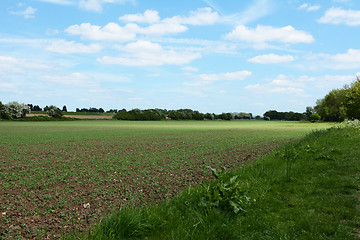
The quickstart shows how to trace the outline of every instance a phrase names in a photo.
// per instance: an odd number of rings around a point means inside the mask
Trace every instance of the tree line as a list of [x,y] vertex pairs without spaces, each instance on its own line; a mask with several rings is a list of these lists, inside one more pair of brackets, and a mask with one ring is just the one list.
[[202,113],[196,110],[188,109],[168,110],[155,108],[157,109],[149,109],[143,110],[137,109],[133,109],[129,111],[125,109],[116,112],[116,113],[113,117],[114,119],[125,120],[162,120],[166,119],[177,120],[221,120],[244,119],[251,119],[253,118],[251,113],[223,113],[219,114],[211,113]]
[[[120,110],[112,109],[106,112],[115,113],[113,117],[114,119],[123,120],[133,120],[138,121],[171,119],[172,120],[216,120],[251,119],[280,120],[298,121],[299,120],[305,119],[305,113],[287,112],[278,112],[275,110],[271,110],[264,113],[263,118],[258,115],[253,117],[252,113],[238,112],[216,114],[214,113],[202,113],[196,110],[188,109],[169,110],[156,108],[154,109],[148,109],[142,110],[137,108],[128,111],[125,109]],[[62,110],[54,105],[46,106],[43,109],[37,105],[27,104],[21,104],[17,102],[11,102],[5,105],[0,102],[0,119],[11,119],[22,118],[32,111],[43,111],[51,117],[58,118],[62,118],[64,113],[68,111],[65,105]],[[92,107],[90,108],[76,108],[76,112],[93,112],[104,113],[105,111],[101,108],[97,109]]]
[[[0,101],[0,119],[5,119],[9,120],[23,118],[32,111],[30,110],[32,109],[36,109],[37,111],[40,107],[29,104],[19,103],[15,101],[4,104]],[[55,118],[61,118],[63,117],[63,113],[60,109],[53,105],[49,106],[46,106],[44,109],[48,115],[49,116]]]
[[323,121],[334,121],[338,122],[342,121],[346,119],[360,119],[360,78],[358,75],[357,78],[354,82],[349,85],[345,85],[340,89],[334,89],[327,94],[324,98],[317,100],[316,105],[313,109],[315,113],[319,115]]

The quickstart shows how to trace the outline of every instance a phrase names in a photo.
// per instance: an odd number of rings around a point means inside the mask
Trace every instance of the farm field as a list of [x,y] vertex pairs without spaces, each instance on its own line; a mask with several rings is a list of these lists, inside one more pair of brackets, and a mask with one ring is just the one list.
[[316,129],[329,128],[331,124],[325,123],[272,122],[260,121],[182,121],[137,122],[97,120],[93,121],[50,122],[0,122],[0,203],[1,207],[0,230],[0,238],[16,238],[17,236],[25,238],[60,238],[62,234],[75,229],[83,231],[100,219],[102,215],[124,204],[135,204],[144,205],[170,197],[190,186],[211,178],[211,173],[205,166],[219,168],[224,165],[229,169],[240,167],[270,152],[280,145],[303,136]]

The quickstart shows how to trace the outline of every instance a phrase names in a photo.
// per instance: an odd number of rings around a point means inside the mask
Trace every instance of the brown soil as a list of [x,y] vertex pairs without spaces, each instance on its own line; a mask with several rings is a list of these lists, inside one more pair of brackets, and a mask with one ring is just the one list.
[[62,235],[70,232],[74,229],[81,232],[88,230],[90,226],[99,222],[104,214],[124,204],[144,205],[160,201],[174,195],[190,186],[195,185],[211,177],[210,171],[206,171],[206,166],[210,165],[218,169],[222,166],[233,168],[248,164],[258,157],[268,153],[277,146],[280,142],[271,142],[246,146],[234,146],[226,148],[217,148],[203,149],[199,141],[168,136],[133,137],[103,140],[89,140],[77,142],[34,144],[11,146],[3,145],[0,154],[0,172],[4,173],[1,180],[0,191],[0,239],[14,239],[18,236],[22,239],[60,239]]

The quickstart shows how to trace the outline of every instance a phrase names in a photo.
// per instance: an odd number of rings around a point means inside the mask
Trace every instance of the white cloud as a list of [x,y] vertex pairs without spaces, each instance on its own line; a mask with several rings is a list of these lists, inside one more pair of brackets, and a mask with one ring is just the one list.
[[360,66],[360,49],[349,49],[346,53],[342,54],[338,54],[331,56],[331,59],[336,63],[343,65],[347,65]]
[[139,13],[137,14],[128,14],[118,18],[120,19],[118,20],[129,22],[145,23],[152,24],[160,21],[160,18],[157,11],[151,10],[146,10],[143,15]]
[[151,24],[160,22],[165,23],[172,23],[188,25],[211,25],[218,21],[220,17],[217,12],[212,11],[212,9],[208,7],[203,8],[199,8],[194,11],[190,11],[189,16],[182,16],[178,15],[173,17],[160,20],[159,13],[154,10],[146,10],[143,14],[139,13],[135,14],[127,14],[123,16],[119,17],[119,20],[128,22],[145,23]]
[[283,55],[283,56],[272,54],[268,54],[266,55],[260,55],[247,60],[248,62],[264,64],[269,64],[284,63],[291,62],[295,60],[295,59],[293,56],[289,55]]
[[60,39],[62,40],[56,40],[54,41],[49,45],[44,48],[49,51],[54,52],[65,54],[78,53],[96,53],[102,50],[102,46],[98,44],[95,44],[85,45],[81,43],[77,43],[73,41],[68,41],[64,40]]
[[164,19],[163,21],[166,22],[174,22],[179,24],[198,25],[211,25],[217,22],[220,18],[217,12],[213,12],[211,8],[207,7],[203,8],[199,8],[195,11],[191,11],[189,16],[175,16],[171,18]]
[[312,76],[303,75],[299,77],[295,77],[283,75],[279,75],[274,79],[270,79],[269,83],[249,85],[244,89],[255,92],[259,94],[283,94],[294,95],[302,97],[307,97],[309,96],[307,92],[311,92],[315,88],[320,89],[325,92],[337,88],[341,87],[345,84],[348,84],[355,80],[355,75],[330,75],[311,77]]
[[238,71],[236,72],[231,72],[216,74],[202,74],[198,75],[196,80],[192,82],[184,82],[184,85],[189,86],[202,86],[206,85],[211,84],[216,81],[222,81],[226,80],[231,81],[240,81],[244,80],[250,76],[252,75],[252,73],[248,71]]
[[103,27],[95,25],[91,25],[90,23],[83,23],[79,25],[76,24],[69,27],[64,31],[67,33],[73,35],[80,35],[82,39],[89,40],[99,40],[114,41],[118,41],[122,42],[134,40],[136,36],[136,30],[138,26],[135,24],[128,24],[122,27],[115,23],[109,23]]
[[320,9],[321,7],[318,5],[309,5],[306,3],[302,4],[301,7],[300,5],[298,9],[303,10],[310,11],[308,12],[312,11],[316,11]]
[[311,6],[307,8],[307,11],[316,11],[320,9],[321,7],[318,5],[313,5],[315,6]]
[[191,39],[177,38],[173,38],[167,37],[169,38],[161,38],[157,39],[157,42],[161,42],[176,45],[178,50],[185,47],[178,46],[181,45],[185,45],[186,50],[190,50],[194,52],[216,53],[229,54],[235,54],[236,52],[237,47],[236,43],[227,42],[221,41],[217,41],[201,39]]
[[317,21],[321,23],[341,24],[345,24],[349,26],[359,26],[360,24],[360,11],[358,10],[345,10],[341,8],[334,8],[334,7],[329,9],[324,13],[326,14]]
[[25,9],[26,10],[20,11],[12,11],[9,13],[16,15],[23,16],[25,18],[34,18],[35,16],[35,12],[38,10],[30,6]]
[[79,87],[90,89],[94,89],[91,91],[101,90],[99,91],[104,91],[104,89],[101,89],[100,82],[113,82],[117,83],[122,82],[129,82],[132,80],[123,76],[106,74],[92,73],[86,73],[75,72],[71,73],[55,73],[39,75],[37,78],[42,81],[49,83],[66,86]]
[[12,91],[16,89],[16,86],[13,84],[5,83],[1,83],[0,81],[0,91],[5,92]]
[[147,27],[141,27],[134,23],[128,23],[123,27],[115,23],[109,23],[103,27],[95,25],[91,25],[90,23],[83,23],[79,25],[73,25],[69,27],[65,30],[68,34],[81,36],[82,39],[89,40],[95,40],[114,41],[125,42],[135,40],[137,34],[152,35],[159,35],[174,34],[187,31],[188,29],[187,27],[173,22],[159,22],[151,25]]
[[24,69],[48,69],[52,68],[47,65],[40,63],[23,59],[18,59],[13,57],[7,56],[0,56],[0,73],[9,72],[23,72]]
[[347,49],[349,50],[345,53],[341,53],[333,55],[327,54],[314,54],[307,57],[308,60],[312,62],[312,61],[319,62],[316,64],[322,67],[336,69],[355,69],[360,68],[360,49]]
[[243,25],[254,21],[263,17],[267,15],[272,11],[273,7],[270,0],[255,0],[254,2],[250,7],[243,11],[238,13],[226,16],[225,17],[222,13],[221,20],[219,21],[226,23],[239,25]]
[[48,75],[44,75],[40,77],[39,76],[40,80],[45,81],[49,83],[53,83],[61,85],[77,87],[86,87],[86,88],[98,86],[98,84],[93,82],[90,77],[82,73],[76,72],[73,73],[64,75],[58,75],[54,74]]
[[288,87],[275,87],[270,85],[266,85],[256,84],[254,85],[249,85],[244,88],[247,90],[254,91],[258,93],[259,94],[269,93],[282,94],[288,94],[292,95],[294,94],[300,96],[300,95],[304,95],[304,89],[300,88]]
[[302,4],[300,7],[299,5],[299,9],[304,9],[308,8],[308,5],[309,4],[306,3]]
[[250,29],[245,26],[241,25],[235,28],[232,32],[225,35],[225,39],[229,40],[238,41],[243,41],[252,43],[255,45],[262,45],[266,46],[267,42],[294,43],[310,43],[314,41],[314,39],[312,35],[306,32],[300,30],[296,30],[293,26],[289,26],[278,28],[270,26],[265,26],[259,25],[254,29]]
[[161,22],[148,26],[150,27],[142,28],[138,27],[137,30],[137,32],[142,34],[149,35],[159,35],[174,34],[184,32],[188,30],[188,29],[186,26],[179,24],[175,22]]
[[292,95],[294,94],[300,96],[304,96],[305,89],[303,83],[302,83],[296,79],[297,80],[292,80],[287,77],[283,75],[279,75],[276,79],[273,79],[270,83],[249,85],[244,88],[244,89],[255,92],[259,94],[268,94],[266,93],[275,94],[288,94]]
[[167,50],[163,48],[160,44],[142,40],[137,41],[128,44],[123,47],[119,47],[119,50],[126,52],[119,57],[115,57],[105,56],[98,59],[99,62],[105,64],[115,64],[127,66],[159,66],[167,64],[176,65],[181,65],[190,63],[192,61],[201,57],[201,54],[197,53],[187,52],[178,52],[171,50]]
[[[150,36],[158,36],[185,32],[189,29],[186,25],[208,25],[213,24],[217,21],[219,17],[217,13],[212,11],[211,8],[201,8],[190,12],[189,16],[175,16],[170,18],[166,18],[162,20],[160,18],[157,11],[151,10],[147,10],[142,14],[128,14],[120,17],[119,20],[128,22],[125,26],[121,26],[117,23],[111,22],[103,26],[99,26],[88,23],[81,23],[80,25],[76,24],[68,27],[65,32],[72,35],[79,35],[82,39],[89,40],[95,40],[116,41],[125,42],[135,40],[136,36],[139,34]],[[140,26],[136,23],[142,24],[140,23],[150,24],[147,26]],[[94,2],[100,3],[98,0]]]
[[79,5],[80,8],[89,11],[94,11],[98,12],[102,11],[102,6],[101,1],[97,0],[80,0]]
[[217,12],[212,11],[212,9],[208,7],[203,8],[199,8],[194,11],[190,11],[189,16],[182,16],[178,15],[170,18],[166,18],[161,20],[157,11],[153,10],[146,10],[143,14],[139,13],[135,14],[129,14],[119,17],[119,20],[128,22],[145,23],[152,24],[156,23],[169,24],[169,23],[179,25],[211,25],[217,22],[221,18]]

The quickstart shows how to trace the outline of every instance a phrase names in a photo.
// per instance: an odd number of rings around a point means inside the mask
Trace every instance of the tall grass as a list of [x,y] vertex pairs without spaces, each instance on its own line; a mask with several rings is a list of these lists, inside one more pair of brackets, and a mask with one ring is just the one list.
[[226,208],[210,204],[202,204],[209,190],[219,188],[219,179],[191,188],[174,198],[156,205],[141,208],[137,208],[136,204],[124,206],[109,216],[104,217],[102,221],[87,233],[82,235],[70,235],[66,238],[97,239],[308,239],[356,239],[360,227],[359,200],[357,196],[359,191],[360,153],[360,129],[351,127],[316,131],[297,141],[286,145],[267,157],[260,159],[254,164],[221,175],[222,183],[229,181],[236,176],[237,193],[250,199],[256,199],[250,204],[246,204],[244,211],[233,211],[232,207]]

